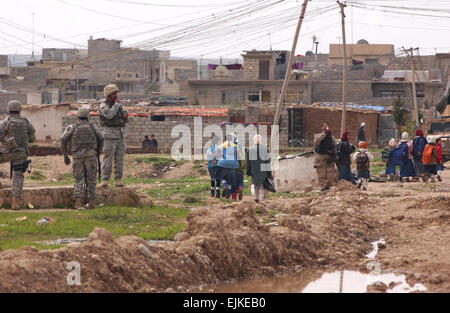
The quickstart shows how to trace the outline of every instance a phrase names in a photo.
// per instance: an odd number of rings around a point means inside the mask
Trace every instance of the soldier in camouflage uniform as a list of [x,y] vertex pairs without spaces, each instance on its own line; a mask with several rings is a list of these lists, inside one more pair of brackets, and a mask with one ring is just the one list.
[[8,102],[8,108],[9,116],[0,122],[0,141],[2,141],[2,145],[0,148],[0,163],[11,162],[12,178],[12,209],[18,209],[22,207],[22,194],[24,178],[24,173],[27,169],[30,161],[27,161],[29,151],[28,148],[28,143],[35,141],[35,130],[34,128],[27,119],[20,116],[20,112],[22,108],[22,104],[16,100]]
[[104,151],[104,156],[102,170],[102,187],[107,187],[109,178],[111,177],[113,160],[114,159],[115,186],[119,187],[123,187],[121,180],[123,173],[123,163],[125,151],[125,125],[129,116],[126,111],[124,111],[119,101],[117,94],[119,90],[114,84],[105,86],[104,93],[106,100],[100,104],[99,112],[101,124],[103,128],[105,141]]
[[336,142],[335,138],[331,136],[331,133],[327,124],[325,123],[322,129],[322,133],[315,135],[314,140],[315,152],[314,157],[314,167],[317,173],[318,181],[322,191],[329,189],[332,185],[336,185],[337,181],[337,172],[335,164],[336,158]]
[[103,143],[103,135],[99,129],[94,123],[90,123],[88,119],[89,115],[89,109],[85,108],[81,108],[77,110],[78,123],[68,126],[61,137],[61,149],[64,154],[65,164],[70,165],[70,160],[68,156],[68,149],[67,144],[70,143],[73,159],[73,175],[75,179],[74,192],[76,209],[83,209],[83,201],[84,196],[83,185],[83,181],[87,185],[88,201],[88,208],[92,210],[95,206],[96,190],[96,183],[98,159],[98,154]]

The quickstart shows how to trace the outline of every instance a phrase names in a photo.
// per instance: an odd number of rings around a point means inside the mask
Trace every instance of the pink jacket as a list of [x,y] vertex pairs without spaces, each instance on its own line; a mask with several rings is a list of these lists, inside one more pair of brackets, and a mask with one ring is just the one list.
[[413,143],[409,140],[402,140],[399,144],[400,146],[400,143],[405,142],[407,143],[408,147],[408,155],[409,159],[413,159]]

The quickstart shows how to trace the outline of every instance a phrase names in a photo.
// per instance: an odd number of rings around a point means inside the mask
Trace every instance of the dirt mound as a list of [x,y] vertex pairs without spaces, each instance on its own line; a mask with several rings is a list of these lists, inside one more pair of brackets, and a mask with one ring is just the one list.
[[[276,272],[278,266],[304,265],[308,266],[316,264],[316,256],[314,252],[318,247],[314,240],[306,233],[292,231],[285,227],[273,228],[260,224],[254,217],[253,210],[245,207],[229,206],[220,211],[204,209],[192,212],[188,218],[189,223],[184,241],[152,245],[134,236],[124,237],[114,241],[107,231],[97,228],[90,234],[88,243],[71,244],[64,248],[51,251],[37,251],[32,247],[0,252],[0,292],[44,291],[49,292],[88,292],[95,291],[106,292],[159,291],[174,288],[217,283],[224,280],[238,279],[265,272]],[[74,261],[79,262],[81,269],[81,286],[69,286],[66,281],[68,275],[67,264]]]
[[416,203],[411,206],[408,207],[408,209],[419,209],[426,210],[445,209],[449,209],[450,207],[450,197],[441,196],[439,197],[431,198],[424,200],[417,201]]
[[[182,291],[202,285],[212,285],[220,282],[283,272],[295,267],[307,268],[325,264],[341,264],[343,260],[353,256],[359,258],[370,250],[369,238],[376,238],[375,225],[366,212],[370,203],[359,191],[341,191],[336,188],[322,196],[310,199],[292,199],[288,201],[269,201],[265,204],[256,204],[250,201],[226,205],[222,207],[197,209],[189,214],[187,229],[176,236],[176,242],[151,244],[135,236],[122,237],[116,240],[104,229],[96,228],[89,236],[89,241],[50,251],[37,251],[32,247],[0,252],[0,292],[17,292],[34,291],[57,292],[147,292],[173,290]],[[81,286],[67,284],[68,263],[73,261],[80,263]],[[266,212],[277,212],[275,225],[264,225],[254,213],[266,205]]]

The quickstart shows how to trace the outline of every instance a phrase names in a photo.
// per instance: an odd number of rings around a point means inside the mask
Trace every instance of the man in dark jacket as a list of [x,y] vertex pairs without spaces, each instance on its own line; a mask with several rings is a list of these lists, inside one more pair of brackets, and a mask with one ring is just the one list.
[[350,155],[356,150],[355,146],[349,143],[349,132],[345,131],[342,135],[341,142],[337,146],[338,170],[338,181],[343,179],[348,181],[354,184],[356,184],[350,168],[351,163],[351,159]]
[[413,142],[413,154],[414,164],[416,172],[416,177],[414,177],[414,181],[419,181],[419,177],[423,176],[424,170],[424,166],[422,160],[423,151],[425,147],[428,142],[423,133],[419,128],[416,132],[416,137]]
[[366,142],[365,132],[364,132],[366,124],[363,122],[358,130],[358,141],[361,142]]

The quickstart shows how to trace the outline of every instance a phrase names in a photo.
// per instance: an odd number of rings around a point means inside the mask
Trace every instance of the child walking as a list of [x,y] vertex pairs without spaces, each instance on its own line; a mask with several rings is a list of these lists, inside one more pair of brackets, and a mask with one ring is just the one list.
[[211,141],[212,143],[211,148],[207,150],[206,156],[210,178],[211,184],[211,197],[220,198],[220,167],[217,166],[218,156],[218,141],[219,143],[218,137],[214,136]]
[[373,160],[373,156],[368,150],[368,146],[367,142],[359,142],[359,150],[353,156],[353,160],[356,161],[357,169],[357,187],[360,188],[362,187],[363,190],[367,190],[368,182],[370,178],[370,160]]
[[424,165],[425,172],[422,177],[423,182],[427,182],[431,177],[431,182],[434,183],[435,181],[435,177],[437,174],[437,163],[438,155],[436,147],[436,137],[430,136],[427,139],[428,143],[425,147],[424,151],[423,152],[422,161]]

